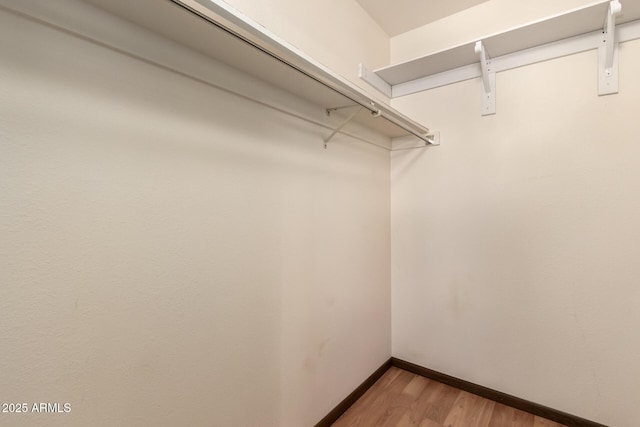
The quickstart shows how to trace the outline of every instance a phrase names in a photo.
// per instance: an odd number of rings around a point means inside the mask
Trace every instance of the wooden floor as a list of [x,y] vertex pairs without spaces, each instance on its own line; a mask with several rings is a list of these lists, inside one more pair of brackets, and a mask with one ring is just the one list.
[[411,373],[398,368],[392,367],[353,405],[334,423],[332,427],[371,427],[375,426],[382,427],[518,427],[563,427],[563,425],[530,414]]

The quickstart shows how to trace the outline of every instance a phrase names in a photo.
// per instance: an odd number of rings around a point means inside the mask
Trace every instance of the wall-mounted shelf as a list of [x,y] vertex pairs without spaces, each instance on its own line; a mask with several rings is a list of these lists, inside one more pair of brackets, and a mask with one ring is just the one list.
[[234,9],[222,0],[119,0],[84,0],[110,12],[196,50],[219,61],[241,70],[259,79],[283,89],[326,109],[347,105],[360,106],[359,112],[352,117],[353,121],[391,138],[410,136],[418,137],[423,146],[427,144],[438,144],[427,128],[398,112],[382,100],[336,74],[301,51]]
[[[491,35],[408,61],[371,71],[361,64],[360,77],[386,95],[394,98],[473,78],[483,77],[483,114],[495,112],[495,84],[491,86],[496,72],[593,49],[600,49],[603,61],[599,94],[617,93],[617,43],[640,38],[640,2],[623,1],[621,14],[619,1],[599,0],[580,8]],[[487,113],[485,104],[488,95],[493,96],[494,110]]]

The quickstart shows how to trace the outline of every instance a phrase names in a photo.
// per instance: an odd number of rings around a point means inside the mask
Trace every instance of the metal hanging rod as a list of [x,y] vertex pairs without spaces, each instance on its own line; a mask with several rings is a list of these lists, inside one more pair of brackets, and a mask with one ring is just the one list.
[[[153,50],[148,51],[136,45],[125,45],[103,37],[103,35],[88,30],[77,17],[72,17],[64,12],[67,8],[56,9],[57,13],[53,13],[48,9],[42,7],[46,3],[34,2],[17,2],[6,5],[0,5],[0,9],[27,19],[47,26],[146,63],[217,89],[237,96],[260,105],[291,116],[331,131],[330,137],[322,138],[330,140],[338,133],[392,152],[392,147],[359,134],[344,129],[346,122],[336,125],[308,117],[298,112],[272,104],[243,90],[238,91],[217,83],[205,74],[195,72],[171,61],[167,62],[163,56],[156,55]],[[425,145],[439,145],[439,140],[429,133],[423,134],[406,131],[412,135],[420,136],[419,140]],[[122,9],[108,10],[119,16],[128,17],[126,3],[122,3]],[[381,115],[384,107],[379,109],[366,108],[367,115],[376,116]],[[326,109],[329,115],[333,111],[343,110],[343,105]],[[364,110],[360,103],[354,103],[353,107]],[[102,6],[101,0],[91,0]],[[105,5],[111,5],[110,0],[104,0]],[[170,0],[166,4],[175,4],[175,0]],[[429,130],[418,125],[425,133]],[[75,0],[67,0],[70,4]],[[157,0],[145,0],[151,2]],[[134,23],[139,22],[134,19]]]
[[138,52],[117,46],[111,43],[95,37],[85,31],[58,19],[47,19],[34,12],[30,6],[23,8],[11,8],[0,4],[0,10],[48,27],[121,54],[180,76],[254,103],[314,125],[324,129],[334,131],[332,137],[339,133],[390,152],[392,149],[380,143],[345,130],[341,128],[336,131],[335,126],[326,123],[269,103],[257,98],[216,83],[210,80],[169,65]]
[[194,14],[227,33],[239,39],[269,56],[348,99],[358,105],[370,111],[373,117],[382,117],[428,144],[432,144],[433,140],[428,137],[429,129],[423,126],[380,102],[374,100],[361,89],[314,60],[296,48],[242,14],[221,0],[169,0],[180,7]]

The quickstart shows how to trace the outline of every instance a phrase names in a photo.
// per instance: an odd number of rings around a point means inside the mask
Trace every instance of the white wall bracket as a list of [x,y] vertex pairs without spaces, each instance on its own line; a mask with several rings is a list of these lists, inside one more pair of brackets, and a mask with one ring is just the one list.
[[374,72],[370,70],[361,63],[359,66],[359,78],[365,81],[370,85],[382,93],[388,98],[392,98],[392,86],[380,77]]
[[603,31],[603,39],[601,44],[598,48],[598,93],[600,96],[618,93],[618,48],[619,42],[616,38],[615,21],[616,16],[621,14],[622,6],[619,0],[611,0],[605,21],[605,25]]
[[427,135],[428,143],[424,145],[428,145],[439,146],[440,144],[440,132],[438,131],[432,131]]
[[491,115],[496,113],[496,102],[495,89],[496,85],[495,78],[495,72],[492,68],[490,59],[486,51],[486,49],[482,41],[477,41],[475,45],[475,53],[479,55],[480,59],[482,83],[481,104],[481,115]]

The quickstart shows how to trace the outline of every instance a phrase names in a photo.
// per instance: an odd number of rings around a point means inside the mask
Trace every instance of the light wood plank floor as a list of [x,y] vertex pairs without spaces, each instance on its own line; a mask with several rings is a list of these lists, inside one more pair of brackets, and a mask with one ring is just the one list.
[[354,405],[353,405],[334,423],[332,427],[410,427],[564,427],[563,425],[533,415],[420,376],[392,366]]

